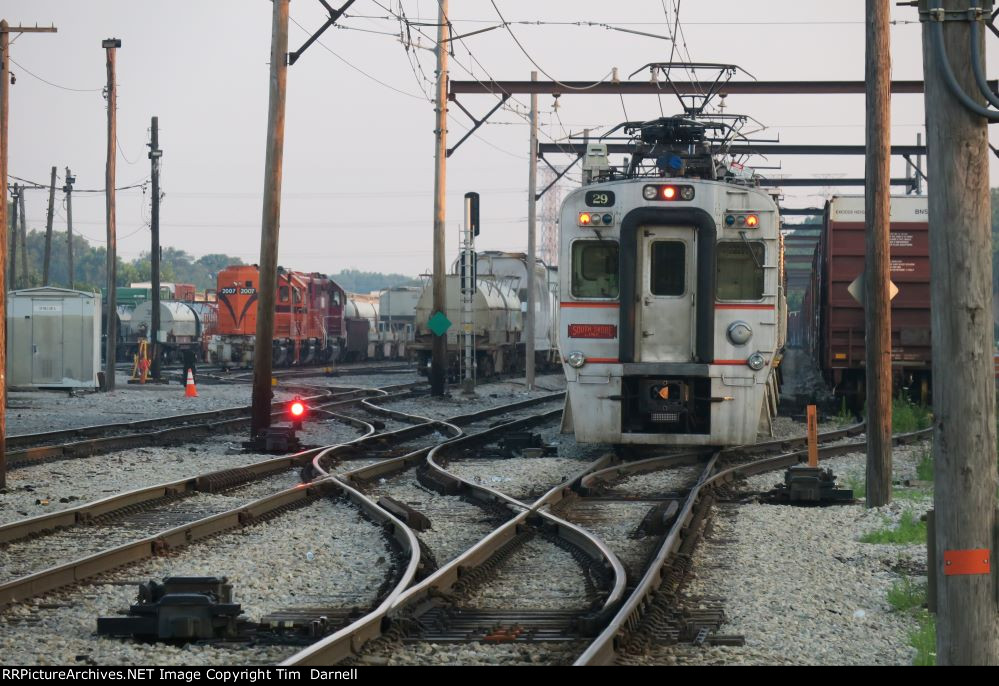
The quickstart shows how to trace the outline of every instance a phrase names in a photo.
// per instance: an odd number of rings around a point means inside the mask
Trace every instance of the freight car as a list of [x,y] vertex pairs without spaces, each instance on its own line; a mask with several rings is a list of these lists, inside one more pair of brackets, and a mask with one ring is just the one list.
[[379,359],[407,359],[410,346],[414,340],[416,307],[420,297],[421,289],[417,287],[397,287],[386,289],[379,296],[378,349],[375,356]]
[[347,302],[344,318],[346,338],[342,359],[349,362],[366,360],[375,357],[377,347],[379,314],[377,297],[350,293],[347,296]]
[[[201,317],[191,303],[172,301],[160,301],[159,306],[159,348],[162,361],[166,363],[181,362],[183,351],[191,350],[200,358],[203,353],[203,336],[205,328]],[[131,315],[129,330],[124,339],[124,343],[126,359],[130,359],[138,350],[140,339],[150,340],[152,326],[153,302],[145,301],[136,306]]]
[[[862,281],[865,259],[865,201],[863,196],[835,196],[826,203],[822,232],[815,258],[812,280],[806,293],[798,323],[801,330],[796,335],[810,352],[821,372],[838,397],[845,399],[849,407],[856,412],[862,411],[865,394],[865,336]],[[890,252],[890,279],[898,291],[891,303],[892,370],[895,392],[905,391],[914,402],[929,403],[931,377],[930,278],[927,198],[923,196],[892,196],[891,201]]]
[[[520,299],[511,280],[498,280],[493,276],[480,276],[476,281],[476,287],[472,299],[471,329],[475,353],[476,376],[480,378],[523,370],[526,347],[523,338],[523,322]],[[446,317],[453,325],[445,332],[448,358],[448,378],[454,382],[462,376],[463,342],[461,276],[455,273],[446,275]],[[421,372],[426,374],[430,367],[434,335],[429,322],[434,313],[433,304],[433,290],[429,282],[422,291],[415,312],[415,339],[411,347]]]
[[731,124],[729,122],[685,116],[624,124],[623,129],[634,134],[634,152],[626,168],[611,168],[605,144],[588,144],[582,173],[588,184],[568,194],[560,209],[560,265],[561,321],[559,332],[568,392],[567,422],[580,442],[669,446],[719,446],[752,443],[776,413],[777,368],[783,346],[782,323],[786,315],[777,206],[772,196],[756,185],[751,175],[727,168],[724,159],[713,157],[707,131],[721,139]]
[[[343,289],[326,275],[293,271],[278,267],[273,346],[273,363],[275,367],[323,363],[338,360],[344,354],[346,341],[345,313],[346,295]],[[259,271],[256,265],[227,266],[217,276],[218,316],[216,333],[208,338],[209,361],[225,366],[248,366],[252,364],[255,341],[259,279]]]

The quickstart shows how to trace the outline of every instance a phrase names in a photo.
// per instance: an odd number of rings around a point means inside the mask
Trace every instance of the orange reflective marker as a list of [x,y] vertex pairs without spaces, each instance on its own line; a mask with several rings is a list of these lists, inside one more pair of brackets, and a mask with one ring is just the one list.
[[817,428],[816,405],[808,405],[806,410],[807,428],[808,452],[808,465],[811,467],[818,467],[817,436]]

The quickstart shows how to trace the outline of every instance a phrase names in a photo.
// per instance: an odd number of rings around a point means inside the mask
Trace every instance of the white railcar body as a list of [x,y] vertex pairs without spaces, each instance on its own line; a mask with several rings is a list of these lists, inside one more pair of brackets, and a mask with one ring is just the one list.
[[569,193],[560,211],[560,314],[559,339],[567,382],[572,426],[580,442],[659,445],[720,446],[755,442],[760,422],[773,416],[776,398],[776,367],[783,342],[784,299],[778,209],[770,195],[759,187],[693,178],[637,177],[591,184]]

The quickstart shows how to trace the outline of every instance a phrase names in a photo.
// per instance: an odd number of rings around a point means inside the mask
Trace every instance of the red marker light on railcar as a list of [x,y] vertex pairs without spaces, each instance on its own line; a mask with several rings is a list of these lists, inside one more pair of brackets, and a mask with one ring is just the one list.
[[677,194],[677,188],[674,186],[663,186],[661,192],[662,198],[666,200],[672,200],[676,198]]

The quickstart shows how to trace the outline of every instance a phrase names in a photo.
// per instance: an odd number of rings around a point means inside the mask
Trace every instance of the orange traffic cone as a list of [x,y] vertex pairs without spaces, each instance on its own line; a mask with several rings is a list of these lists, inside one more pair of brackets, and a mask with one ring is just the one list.
[[198,397],[193,375],[193,371],[189,369],[186,381],[185,397]]

